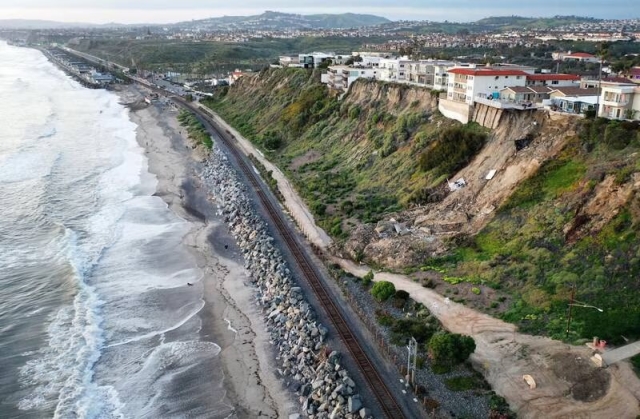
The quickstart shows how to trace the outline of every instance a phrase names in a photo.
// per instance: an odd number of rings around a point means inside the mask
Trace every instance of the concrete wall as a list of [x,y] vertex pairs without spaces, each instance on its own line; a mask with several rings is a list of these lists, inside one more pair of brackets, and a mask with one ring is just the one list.
[[444,116],[448,118],[457,120],[462,123],[466,124],[470,120],[471,112],[472,107],[465,103],[457,102],[446,99],[440,99],[438,106],[439,110]]
[[503,112],[503,109],[498,108],[478,103],[476,103],[473,109],[473,115],[471,120],[483,126],[491,129],[495,129],[498,125]]

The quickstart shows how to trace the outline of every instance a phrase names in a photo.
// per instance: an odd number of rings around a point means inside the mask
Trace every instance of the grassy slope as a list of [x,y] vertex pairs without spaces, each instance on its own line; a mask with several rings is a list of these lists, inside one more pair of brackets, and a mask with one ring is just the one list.
[[[635,191],[627,202],[621,202],[618,215],[604,225],[575,235],[568,234],[566,226],[580,227],[580,212],[607,176],[614,176],[618,187],[629,187],[635,172],[640,170],[637,152],[640,147],[637,127],[597,121],[583,121],[580,133],[556,158],[542,166],[537,175],[523,183],[497,213],[496,218],[476,236],[452,242],[453,252],[449,257],[427,261],[425,265],[443,267],[448,276],[491,285],[511,295],[513,303],[502,314],[506,320],[517,323],[526,331],[564,338],[567,302],[572,284],[578,286],[576,299],[603,308],[605,312],[576,307],[570,338],[598,336],[614,342],[640,336],[640,240],[640,198]],[[390,98],[404,89],[396,86],[355,84],[360,94],[351,93],[340,103],[317,84],[317,76],[305,71],[291,69],[264,72],[259,83],[254,80],[215,98],[209,105],[263,148],[268,139],[275,137],[282,143],[277,150],[264,150],[288,175],[319,218],[322,225],[338,238],[350,227],[346,217],[364,222],[376,221],[383,213],[397,209],[426,187],[437,185],[443,178],[438,175],[450,165],[448,161],[427,172],[420,171],[420,154],[433,150],[452,128],[475,132],[481,131],[472,126],[463,128],[416,103],[393,104]],[[486,310],[496,314],[496,302],[486,301]],[[307,157],[306,164],[300,164],[301,155]]]
[[[452,256],[431,262],[470,280],[488,283],[514,296],[514,304],[502,315],[506,320],[519,324],[526,332],[547,334],[555,338],[565,339],[567,323],[567,306],[572,286],[576,286],[576,300],[602,308],[604,312],[584,307],[574,307],[569,339],[600,337],[616,343],[640,337],[640,194],[631,185],[634,173],[640,171],[640,136],[637,126],[622,131],[619,123],[599,121],[584,121],[579,137],[574,138],[556,159],[542,166],[536,175],[523,183],[499,210],[494,220],[477,235],[455,250]],[[585,215],[582,210],[593,196],[598,186],[609,176],[614,176],[614,189],[627,187],[631,192],[630,197],[604,226],[572,234],[583,225],[587,226],[597,215]]]
[[[438,124],[447,127],[458,125],[435,114],[434,102],[427,90],[422,91],[423,100],[403,101],[397,106],[391,106],[386,93],[396,93],[402,98],[403,87],[376,84],[381,93],[379,100],[364,107],[347,97],[343,102],[331,95],[318,81],[319,74],[299,69],[269,70],[262,73],[259,85],[248,83],[232,88],[225,97],[218,96],[207,103],[244,134],[258,144],[289,176],[317,216],[321,225],[339,238],[357,222],[375,222],[385,213],[398,210],[419,191],[437,181],[438,167],[427,173],[421,171],[418,164],[418,156],[432,144],[439,131]],[[266,144],[274,136],[283,144],[276,150],[269,150]],[[362,83],[355,85],[367,89]]]

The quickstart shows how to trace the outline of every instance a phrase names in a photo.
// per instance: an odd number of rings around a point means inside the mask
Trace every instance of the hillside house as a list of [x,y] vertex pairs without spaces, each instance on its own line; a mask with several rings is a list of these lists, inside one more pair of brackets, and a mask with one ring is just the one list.
[[564,55],[560,58],[564,61],[576,61],[588,63],[598,63],[601,61],[597,57],[591,54],[586,53],[582,52],[578,52],[576,53],[572,53]]
[[379,63],[379,79],[383,81],[394,82],[403,82],[409,80],[409,67],[413,62],[407,56],[395,59],[381,59]]
[[526,86],[548,86],[552,87],[571,86],[578,86],[580,82],[580,76],[576,75],[566,74],[532,74],[527,76]]
[[456,102],[472,105],[476,97],[487,99],[499,99],[501,90],[508,87],[525,86],[528,73],[521,70],[505,69],[496,69],[491,67],[473,68],[457,68],[448,69],[449,77],[447,91],[447,99]]
[[636,120],[640,119],[640,86],[630,81],[624,82],[617,82],[603,81],[601,85],[600,94],[600,103],[598,115],[602,117],[613,119],[632,119]]
[[379,69],[375,68],[357,68],[346,66],[329,66],[327,73],[321,76],[321,81],[327,84],[329,88],[343,91],[347,91],[348,89],[354,81],[360,78],[372,79],[376,79],[378,75]]

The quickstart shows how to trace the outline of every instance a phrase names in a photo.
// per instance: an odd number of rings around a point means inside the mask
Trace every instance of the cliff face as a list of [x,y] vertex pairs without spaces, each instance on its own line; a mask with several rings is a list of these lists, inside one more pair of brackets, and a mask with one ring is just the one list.
[[[344,97],[333,95],[319,84],[319,74],[290,69],[264,71],[219,94],[208,104],[258,145],[290,177],[320,223],[340,243],[336,251],[355,260],[395,270],[439,268],[461,281],[501,288],[514,299],[513,304],[484,297],[481,287],[465,294],[466,301],[482,309],[501,311],[506,319],[520,323],[527,331],[563,334],[562,325],[569,283],[582,288],[577,297],[592,304],[630,309],[627,314],[618,314],[613,308],[595,319],[588,311],[577,313],[576,335],[612,336],[610,330],[640,338],[640,293],[629,294],[629,289],[640,289],[640,157],[640,131],[637,124],[584,119],[539,111],[505,111],[497,127],[491,131],[473,124],[463,125],[443,117],[437,110],[437,100],[428,89],[358,80]],[[444,277],[436,275],[435,285],[440,292],[459,290]],[[638,320],[629,325],[629,315]]]

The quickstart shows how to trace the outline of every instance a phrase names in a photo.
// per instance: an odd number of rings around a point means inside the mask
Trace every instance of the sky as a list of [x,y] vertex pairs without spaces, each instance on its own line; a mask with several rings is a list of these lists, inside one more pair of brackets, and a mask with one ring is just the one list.
[[299,0],[243,0],[234,2],[227,0],[102,0],[98,1],[82,0],[0,0],[0,19],[35,19],[68,22],[109,23],[165,23],[227,15],[248,15],[259,14],[267,10],[304,14],[321,13],[368,13],[386,17],[392,20],[406,19],[411,20],[453,21],[464,22],[477,20],[483,17],[512,15],[529,16],[577,15],[601,18],[640,18],[640,8],[636,0],[544,0],[522,1],[490,0]]

